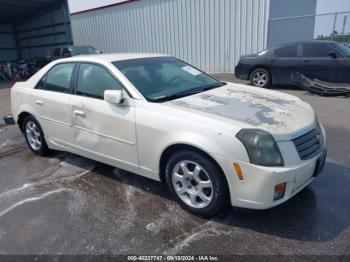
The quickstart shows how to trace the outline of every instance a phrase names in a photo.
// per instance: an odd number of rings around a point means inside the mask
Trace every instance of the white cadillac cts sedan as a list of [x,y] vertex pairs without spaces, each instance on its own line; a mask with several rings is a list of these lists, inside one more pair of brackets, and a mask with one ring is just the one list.
[[228,205],[257,209],[266,209],[277,205],[289,199],[305,187],[322,171],[326,156],[326,141],[324,128],[318,121],[311,107],[296,97],[279,92],[231,83],[223,83],[188,64],[170,55],[136,54],[104,54],[73,57],[54,61],[46,66],[27,81],[18,83],[11,89],[12,112],[31,150],[38,155],[44,155],[51,149],[68,151],[156,180],[165,181],[174,198],[187,210],[201,216],[213,216]]

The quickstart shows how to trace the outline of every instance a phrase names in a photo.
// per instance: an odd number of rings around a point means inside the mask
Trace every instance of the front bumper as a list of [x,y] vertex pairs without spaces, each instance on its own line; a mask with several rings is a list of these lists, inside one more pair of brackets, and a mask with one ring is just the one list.
[[[226,159],[221,159],[221,165],[223,168],[229,184],[231,199],[231,204],[234,206],[255,209],[267,209],[283,203],[295,195],[305,187],[322,171],[324,164],[327,150],[325,148],[321,154],[298,165],[289,167],[268,167],[258,166],[243,162]],[[286,187],[284,195],[281,199],[274,200],[275,186],[282,183],[286,183]],[[233,167],[234,162],[240,165],[243,175],[243,180],[239,179]]]
[[246,65],[239,63],[235,68],[235,72],[234,70],[235,76],[236,78],[244,80],[249,80],[249,75],[250,67]]

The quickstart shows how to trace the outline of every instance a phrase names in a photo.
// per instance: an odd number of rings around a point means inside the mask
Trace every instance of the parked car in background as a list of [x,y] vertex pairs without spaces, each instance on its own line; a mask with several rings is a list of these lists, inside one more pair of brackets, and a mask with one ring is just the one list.
[[259,87],[269,87],[272,85],[294,85],[295,83],[292,79],[292,74],[301,74],[308,78],[320,80],[333,83],[350,83],[350,49],[342,44],[332,41],[311,41],[307,42],[288,43],[264,50],[256,54],[243,56],[241,58],[235,69],[235,76],[240,79],[249,80],[252,85]]
[[56,59],[70,57],[80,55],[92,54],[96,54],[103,53],[91,46],[77,46],[71,45],[69,46],[65,46],[53,49],[51,55],[51,60],[55,60]]
[[112,54],[81,56],[57,60],[46,66],[27,81],[18,83],[11,89],[11,106],[13,115],[25,137],[29,148],[38,155],[43,155],[50,149],[69,151],[156,180],[165,182],[173,196],[186,210],[201,216],[212,216],[229,205],[257,209],[266,209],[285,202],[305,187],[322,171],[326,156],[326,139],[324,127],[319,123],[311,106],[296,97],[286,94],[238,84],[221,82],[181,60],[166,55],[138,54]]

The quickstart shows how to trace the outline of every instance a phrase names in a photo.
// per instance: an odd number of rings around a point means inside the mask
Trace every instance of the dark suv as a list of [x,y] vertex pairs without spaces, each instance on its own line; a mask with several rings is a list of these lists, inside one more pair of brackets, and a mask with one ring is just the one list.
[[260,87],[267,87],[272,84],[289,85],[296,84],[293,80],[293,75],[297,74],[301,74],[310,79],[317,79],[323,81],[335,83],[350,83],[350,49],[344,45],[337,42],[329,41],[312,41],[308,42],[301,42],[285,44],[264,50],[256,54],[243,56],[241,58],[235,69],[235,76],[240,79],[249,80],[252,85]]
[[102,53],[99,51],[91,46],[62,46],[64,47],[55,48],[52,52],[51,56],[51,60],[53,60],[61,58],[68,57],[85,54],[95,54]]

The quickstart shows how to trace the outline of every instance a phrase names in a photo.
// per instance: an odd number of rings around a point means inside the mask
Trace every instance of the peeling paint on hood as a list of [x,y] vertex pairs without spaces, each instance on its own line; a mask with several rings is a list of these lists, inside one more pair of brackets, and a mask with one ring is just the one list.
[[198,110],[202,112],[249,124],[253,128],[258,128],[263,129],[272,133],[283,134],[294,132],[311,125],[314,121],[315,116],[311,106],[294,96],[279,92],[238,84],[229,83],[225,86],[175,100],[169,102],[170,104],[193,110]]

